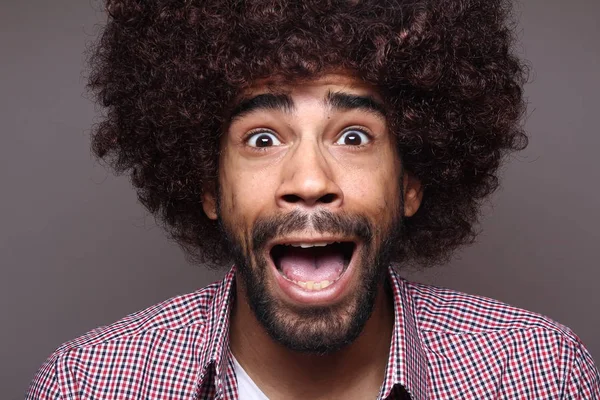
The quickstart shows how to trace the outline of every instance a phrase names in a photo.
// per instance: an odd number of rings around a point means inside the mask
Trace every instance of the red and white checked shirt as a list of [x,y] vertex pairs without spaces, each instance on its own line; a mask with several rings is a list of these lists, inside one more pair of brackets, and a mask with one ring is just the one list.
[[[545,317],[485,298],[459,293],[455,291],[405,281],[390,268],[389,275],[395,303],[395,323],[385,379],[381,388],[379,399],[583,399],[587,400],[600,399],[600,376],[590,355],[573,332]],[[111,325],[102,327],[59,347],[40,369],[29,389],[27,399],[67,399],[76,400],[125,399],[237,399],[237,383],[228,341],[229,319],[235,270],[231,269],[222,281],[190,294],[179,296],[125,318]]]

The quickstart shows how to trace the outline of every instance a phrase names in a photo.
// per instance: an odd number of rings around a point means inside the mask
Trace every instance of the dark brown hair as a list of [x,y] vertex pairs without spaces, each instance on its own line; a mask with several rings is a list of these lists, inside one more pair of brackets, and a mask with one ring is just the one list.
[[424,188],[424,201],[415,216],[406,219],[403,243],[395,260],[428,265],[445,261],[455,248],[474,241],[481,201],[498,187],[498,167],[507,152],[525,148],[527,140],[520,123],[525,107],[521,89],[527,77],[523,63],[512,53],[513,33],[508,0],[303,0],[107,0],[108,21],[100,38],[92,49],[89,87],[107,112],[93,132],[93,151],[120,173],[129,173],[143,205],[163,223],[169,233],[194,259],[219,265],[229,259],[217,223],[206,218],[201,205],[202,189],[214,185],[218,176],[219,142],[227,110],[240,90],[261,78],[277,75],[291,81],[314,77],[335,69],[348,70],[378,88],[389,110],[388,123],[397,140],[404,167],[420,179]]

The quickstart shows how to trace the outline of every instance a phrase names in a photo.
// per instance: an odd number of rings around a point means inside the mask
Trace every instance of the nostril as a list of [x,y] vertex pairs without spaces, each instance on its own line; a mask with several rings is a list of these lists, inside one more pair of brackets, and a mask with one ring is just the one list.
[[[306,200],[302,198],[303,197],[296,195],[292,194],[282,195],[282,200],[287,203],[292,204],[298,203]],[[331,193],[322,196],[317,199],[316,203],[327,204],[333,203],[337,198],[338,196],[335,194]]]
[[301,199],[299,196],[291,194],[286,195],[282,196],[283,200],[288,203],[296,203],[300,201]]
[[334,194],[327,194],[319,198],[319,202],[327,204],[334,202],[337,196]]

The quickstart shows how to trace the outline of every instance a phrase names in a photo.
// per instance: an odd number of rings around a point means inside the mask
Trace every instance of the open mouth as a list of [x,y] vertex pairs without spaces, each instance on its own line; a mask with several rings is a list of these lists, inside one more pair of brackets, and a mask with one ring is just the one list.
[[356,247],[355,242],[346,242],[285,243],[276,245],[271,249],[270,254],[275,266],[283,278],[308,291],[316,291],[324,289],[338,281],[343,275],[351,261]]

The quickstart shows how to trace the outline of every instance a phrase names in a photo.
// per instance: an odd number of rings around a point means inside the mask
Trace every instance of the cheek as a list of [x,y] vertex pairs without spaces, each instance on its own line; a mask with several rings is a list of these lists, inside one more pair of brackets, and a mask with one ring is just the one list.
[[400,167],[394,158],[382,157],[380,162],[374,162],[364,168],[349,170],[345,173],[344,197],[347,201],[347,206],[352,208],[357,212],[369,213],[371,218],[376,221],[389,218],[389,215],[393,215],[401,204],[400,193]]
[[222,192],[221,193],[223,216],[231,220],[238,225],[249,226],[255,221],[257,217],[263,214],[264,210],[272,199],[274,191],[273,187],[273,182],[269,182],[269,175],[251,172],[247,169],[243,169],[230,174],[224,173],[221,177]]
[[399,205],[399,189],[398,182],[385,177],[372,174],[362,179],[352,182],[344,196],[347,201],[347,206],[352,208],[359,213],[367,213],[374,221],[379,221],[387,219],[395,212]]

